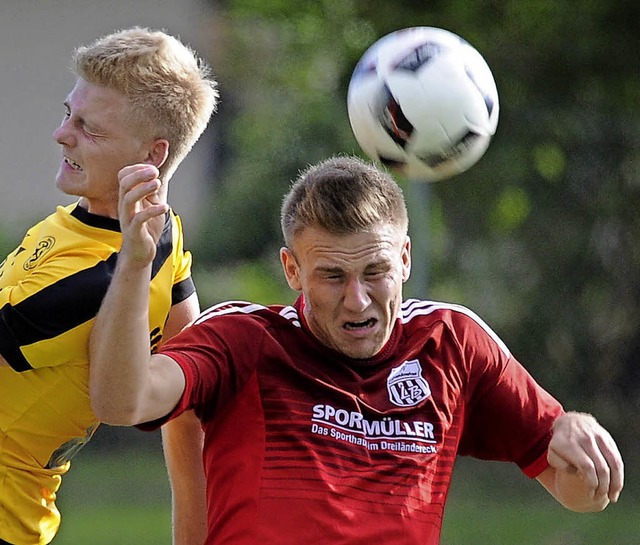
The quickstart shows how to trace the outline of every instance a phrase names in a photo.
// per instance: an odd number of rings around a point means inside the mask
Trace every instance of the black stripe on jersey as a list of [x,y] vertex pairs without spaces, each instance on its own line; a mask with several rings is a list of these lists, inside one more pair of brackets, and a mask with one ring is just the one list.
[[96,315],[114,272],[118,253],[113,253],[107,260],[99,262],[91,268],[85,269],[61,279],[14,306],[7,304],[0,311],[0,350],[13,368],[17,370],[32,369],[19,351],[19,347],[57,336],[91,319]]
[[[20,347],[57,336],[95,317],[98,311],[114,272],[118,253],[114,253],[108,258],[97,263],[91,268],[85,269],[57,281],[14,306],[8,304],[0,309],[0,353],[15,371],[25,371],[33,368],[20,352]],[[152,278],[156,275],[166,261],[172,254],[172,219],[168,213],[165,226],[158,245],[152,268]],[[172,287],[172,303],[175,289],[177,297],[190,295],[195,289],[189,290],[189,283],[194,284],[190,278]]]
[[151,277],[153,280],[167,259],[172,255],[173,247],[172,223],[170,213],[167,213],[165,217],[165,224],[156,248],[156,254],[153,261],[152,268]]
[[172,306],[185,300],[191,295],[195,292],[195,285],[191,276],[178,283],[173,285],[172,292]]
[[29,363],[24,357],[17,342],[13,337],[10,330],[5,323],[5,314],[4,309],[0,309],[0,353],[5,360],[14,370],[20,372],[32,369],[31,365]]

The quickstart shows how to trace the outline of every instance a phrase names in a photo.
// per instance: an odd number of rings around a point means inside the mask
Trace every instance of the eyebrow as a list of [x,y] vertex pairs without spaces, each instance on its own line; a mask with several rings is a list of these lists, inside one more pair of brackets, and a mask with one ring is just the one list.
[[344,269],[340,267],[323,266],[319,266],[314,269],[318,272],[327,273],[337,274],[335,273],[340,273],[344,272]]
[[[96,136],[103,136],[109,133],[101,126],[89,120],[85,117],[81,115],[74,113],[74,118],[75,116],[77,122],[89,133]],[[65,101],[65,105],[71,113],[71,109]]]
[[[365,265],[364,272],[374,270],[389,269],[389,262],[385,260],[378,260]],[[337,266],[319,266],[314,269],[319,272],[333,274],[346,272],[344,268]]]

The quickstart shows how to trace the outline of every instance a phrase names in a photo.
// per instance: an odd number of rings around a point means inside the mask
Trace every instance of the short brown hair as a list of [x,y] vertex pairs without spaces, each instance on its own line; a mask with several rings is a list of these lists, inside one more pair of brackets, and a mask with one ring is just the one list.
[[301,173],[291,187],[284,199],[281,210],[281,226],[286,245],[290,247],[294,236],[306,227],[314,226],[336,234],[349,234],[359,232],[381,223],[391,223],[406,231],[408,227],[408,216],[402,190],[388,173],[356,157],[339,156],[330,158],[308,168]]

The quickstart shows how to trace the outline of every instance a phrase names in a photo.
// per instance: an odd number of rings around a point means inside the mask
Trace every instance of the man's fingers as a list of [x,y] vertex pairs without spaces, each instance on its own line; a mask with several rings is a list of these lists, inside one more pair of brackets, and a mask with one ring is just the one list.
[[123,259],[129,259],[146,266],[155,254],[157,241],[161,235],[165,223],[164,216],[169,209],[159,176],[159,171],[155,166],[147,164],[126,165],[118,174],[119,184],[119,216],[123,237],[123,242],[120,254]]
[[139,183],[123,194],[123,202],[129,206],[133,205],[139,202],[142,204],[160,204],[157,199],[153,199],[161,185],[160,179],[155,178],[153,179]]
[[613,502],[617,501],[623,486],[624,478],[624,469],[621,455],[611,435],[597,423],[593,430],[593,435],[583,439],[581,445],[582,449],[580,463],[578,470],[585,475],[589,476],[589,483],[594,478],[597,483],[594,496],[606,496]]
[[167,211],[168,206],[157,197],[157,193],[161,185],[160,179],[156,178],[141,180],[137,172],[121,180],[120,195],[120,220],[124,227],[129,224],[138,213],[144,210],[151,209],[149,213],[138,219],[148,220]]
[[609,486],[607,492],[609,499],[613,502],[617,502],[624,485],[624,465],[621,454],[612,437],[608,434],[598,439],[598,443],[599,449],[603,456],[609,473]]
[[160,203],[162,204],[150,205],[146,206],[135,214],[130,223],[133,226],[140,227],[150,220],[154,218],[159,216],[163,216],[168,210],[168,205]]
[[124,167],[119,171],[118,176],[121,188],[125,190],[129,190],[132,187],[143,181],[159,177],[159,170],[154,165],[148,164],[137,164],[133,165],[129,165]]
[[550,464],[558,470],[578,473],[585,484],[595,497],[607,496],[610,501],[617,501],[624,484],[624,469],[621,455],[611,435],[591,416],[575,414],[559,423],[555,430],[553,439],[549,449],[548,459]]

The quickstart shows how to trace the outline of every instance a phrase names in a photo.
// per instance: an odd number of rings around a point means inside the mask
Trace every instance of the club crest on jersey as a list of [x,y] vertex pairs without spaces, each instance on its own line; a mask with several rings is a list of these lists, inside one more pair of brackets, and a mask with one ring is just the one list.
[[390,401],[394,404],[401,407],[409,407],[417,404],[430,396],[431,392],[429,384],[422,375],[422,369],[418,360],[405,361],[402,365],[392,369],[387,379],[387,388]]
[[24,262],[23,266],[24,270],[28,271],[33,269],[37,266],[40,261],[49,251],[54,246],[56,241],[54,237],[50,236],[44,236],[37,244],[33,252],[29,258]]

